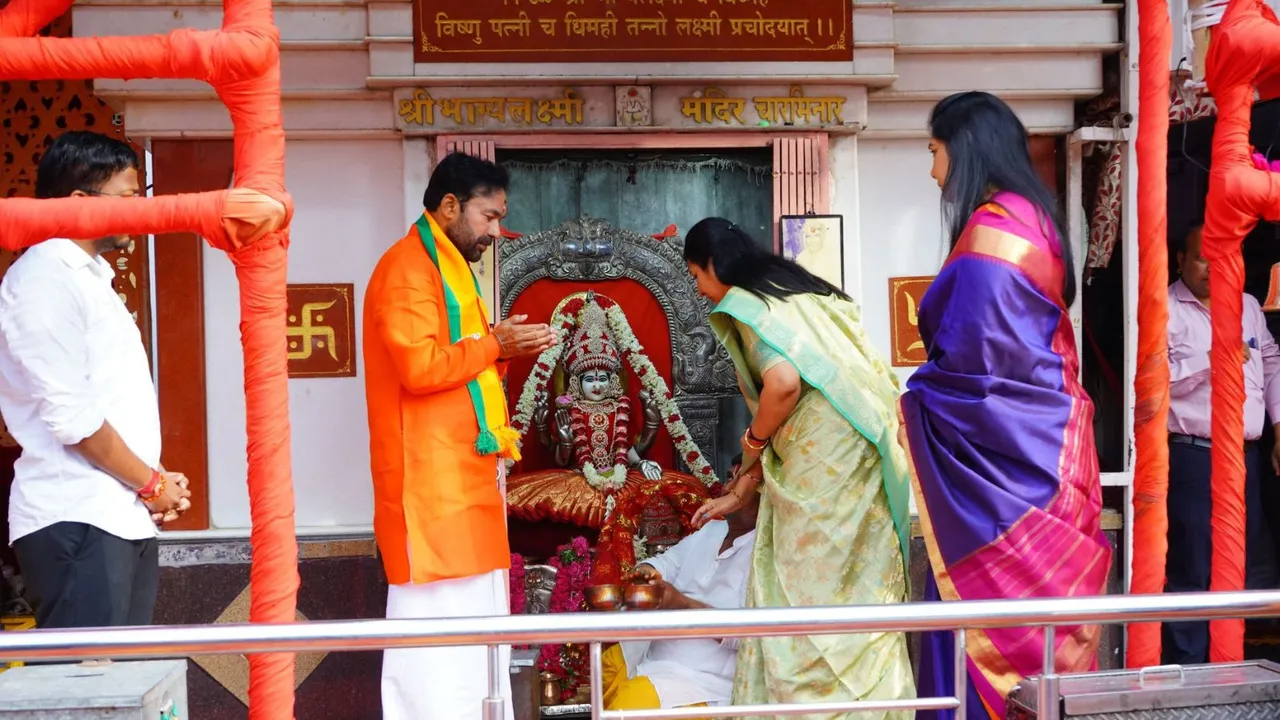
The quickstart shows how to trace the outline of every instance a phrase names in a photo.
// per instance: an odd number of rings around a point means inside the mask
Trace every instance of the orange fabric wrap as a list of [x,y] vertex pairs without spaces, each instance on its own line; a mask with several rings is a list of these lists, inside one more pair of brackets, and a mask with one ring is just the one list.
[[[1169,405],[1169,369],[1167,355],[1167,186],[1167,140],[1169,121],[1169,86],[1168,61],[1173,36],[1166,0],[1141,0],[1139,5],[1140,77],[1138,134],[1136,143],[1138,170],[1138,358],[1135,379],[1135,446],[1133,552],[1130,592],[1137,594],[1162,593],[1164,585],[1168,519],[1167,512],[1168,471],[1167,420]],[[1131,668],[1158,665],[1161,651],[1160,624],[1147,623],[1130,625],[1126,664]]]
[[[1210,590],[1219,591],[1244,589],[1246,521],[1244,498],[1243,427],[1244,378],[1240,362],[1242,298],[1244,275],[1240,244],[1261,218],[1280,221],[1280,175],[1252,167],[1248,137],[1255,86],[1273,83],[1280,74],[1280,26],[1273,11],[1260,0],[1236,0],[1229,5],[1219,25],[1212,29],[1204,79],[1218,106],[1203,239],[1203,253],[1210,263],[1211,316],[1213,332],[1211,359],[1212,403],[1212,565]],[[1210,661],[1240,661],[1243,657],[1244,623],[1238,619],[1211,622]]]
[[[235,190],[145,199],[0,200],[0,241],[6,249],[28,246],[55,236],[94,237],[112,234],[195,232],[229,253],[240,283],[241,330],[245,369],[248,487],[251,507],[253,555],[250,618],[255,623],[295,621],[298,580],[287,392],[286,323],[286,261],[291,201],[284,188],[284,142],[280,94],[279,35],[273,21],[270,0],[225,0],[221,31],[180,30],[161,36],[56,39],[27,37],[69,9],[71,0],[11,0],[0,13],[0,79],[187,78],[208,81],[226,104],[234,124]],[[249,716],[252,720],[286,720],[293,717],[293,654],[277,653],[250,655]]]
[[442,279],[418,238],[410,234],[391,247],[375,267],[364,297],[362,337],[374,498],[374,528],[389,584],[425,583],[480,574],[510,566],[504,499],[497,484],[497,455],[480,456],[474,447],[479,428],[467,383],[496,362],[501,374],[507,363],[498,363],[499,345],[492,334],[451,343]]

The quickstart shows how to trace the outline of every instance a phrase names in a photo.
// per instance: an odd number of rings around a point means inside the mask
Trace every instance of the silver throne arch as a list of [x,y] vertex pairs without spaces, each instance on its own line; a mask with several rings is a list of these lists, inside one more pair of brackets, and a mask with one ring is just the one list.
[[[604,220],[585,215],[554,228],[498,244],[500,315],[506,318],[519,294],[540,279],[585,282],[629,279],[641,284],[652,294],[667,315],[672,354],[671,389],[693,439],[708,457],[716,458],[716,470],[723,479],[728,462],[720,457],[719,446],[736,438],[742,428],[728,428],[727,433],[720,430],[725,400],[740,398],[732,362],[716,340],[707,322],[708,303],[698,295],[683,258],[683,238],[676,237],[661,239],[619,228]],[[682,459],[678,459],[682,470],[689,471]]]

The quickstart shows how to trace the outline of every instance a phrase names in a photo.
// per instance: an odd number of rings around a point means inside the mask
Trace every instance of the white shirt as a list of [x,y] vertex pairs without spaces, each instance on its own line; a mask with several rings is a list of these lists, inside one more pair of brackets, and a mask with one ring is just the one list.
[[[705,703],[716,705],[727,704],[731,698],[738,643],[737,639],[701,639],[691,639],[620,643],[631,677],[644,676],[649,678],[658,694],[663,709]],[[688,597],[718,609],[737,609],[744,605],[755,535],[755,529],[735,539],[731,547],[721,554],[720,549],[728,533],[728,522],[714,520],[685,538],[666,552],[643,562],[657,569],[666,581]]]
[[9,430],[24,451],[15,465],[9,510],[10,542],[53,524],[64,521],[85,523],[129,541],[156,536],[156,528],[135,491],[96,467],[71,448],[109,422],[130,449],[149,466],[159,467],[161,440],[157,398],[140,332],[112,285],[114,273],[108,261],[90,256],[70,240],[56,239],[32,247],[9,268],[0,282],[0,409]]

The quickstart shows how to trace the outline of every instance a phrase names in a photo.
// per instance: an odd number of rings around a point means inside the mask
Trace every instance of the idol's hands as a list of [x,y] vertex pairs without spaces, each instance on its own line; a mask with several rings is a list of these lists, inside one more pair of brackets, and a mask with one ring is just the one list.
[[547,323],[527,324],[528,315],[514,315],[494,325],[493,333],[499,344],[499,358],[506,359],[528,356],[535,356],[559,342],[557,336]]
[[650,460],[642,460],[639,464],[639,469],[646,479],[651,480],[661,480],[663,473],[662,468],[657,462]]
[[557,409],[555,415],[555,424],[556,438],[560,444],[572,447],[573,443],[572,418],[569,409],[563,407]]

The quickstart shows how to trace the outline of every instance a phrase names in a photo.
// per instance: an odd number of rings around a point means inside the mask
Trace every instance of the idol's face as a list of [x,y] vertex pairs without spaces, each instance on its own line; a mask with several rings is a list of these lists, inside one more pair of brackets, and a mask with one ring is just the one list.
[[942,141],[935,139],[931,139],[928,144],[928,148],[932,156],[931,176],[935,181],[940,189],[944,188],[949,171],[949,156],[946,146]]
[[598,402],[608,397],[613,373],[601,370],[599,371],[589,371],[580,376],[580,383],[584,399],[591,402]]

